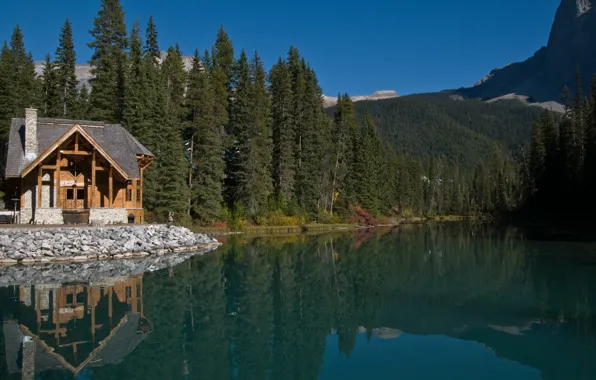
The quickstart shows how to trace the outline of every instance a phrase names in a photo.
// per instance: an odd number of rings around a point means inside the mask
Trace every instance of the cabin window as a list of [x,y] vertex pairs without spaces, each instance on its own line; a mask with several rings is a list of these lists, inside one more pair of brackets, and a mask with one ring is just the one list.
[[142,190],[138,189],[136,191],[136,200],[139,201],[140,201],[141,197],[141,191]]
[[66,192],[66,199],[69,200],[74,200],[74,189],[67,189]]
[[128,186],[132,186],[132,180],[128,180],[127,183]]
[[131,286],[127,286],[126,288],[125,286],[125,295],[126,299],[128,299],[132,297],[132,288]]
[[141,181],[139,178],[137,181],[137,186],[140,187],[141,185]]
[[84,193],[84,189],[77,189],[77,199],[79,200],[83,200],[85,197]]
[[66,304],[70,304],[69,305],[74,303],[74,295],[72,294],[67,294],[66,297]]
[[127,202],[131,202],[132,200],[132,191],[131,189],[127,189],[126,192],[126,200]]

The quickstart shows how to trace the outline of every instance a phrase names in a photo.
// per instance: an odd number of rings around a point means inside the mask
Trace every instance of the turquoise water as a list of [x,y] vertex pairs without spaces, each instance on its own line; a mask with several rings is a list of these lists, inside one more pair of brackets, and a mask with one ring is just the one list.
[[[596,299],[596,247],[589,243],[532,241],[512,229],[496,229],[455,224],[438,226],[413,226],[396,229],[355,233],[251,239],[231,238],[217,251],[159,270],[140,261],[131,262],[101,278],[69,278],[69,266],[43,267],[43,279],[32,284],[23,279],[0,289],[0,317],[4,320],[0,344],[0,379],[20,379],[32,371],[37,379],[468,379],[596,379],[596,319],[593,311]],[[7,269],[0,269],[0,277],[9,278]]]

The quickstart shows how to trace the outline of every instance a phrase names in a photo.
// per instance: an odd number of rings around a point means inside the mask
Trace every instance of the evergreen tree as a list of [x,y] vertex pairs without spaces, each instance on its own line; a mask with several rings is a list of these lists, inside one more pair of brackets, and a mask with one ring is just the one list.
[[239,186],[239,199],[244,208],[247,217],[254,218],[260,215],[265,211],[269,198],[272,193],[271,158],[272,147],[271,132],[270,101],[266,84],[266,73],[262,61],[256,51],[249,64],[250,82],[248,92],[249,115],[247,133],[241,134],[240,153],[241,152]]
[[357,166],[356,155],[359,138],[359,128],[353,103],[348,93],[342,96],[338,95],[338,112],[336,115],[333,137],[333,145],[335,150],[334,174],[333,176],[335,185],[334,187],[338,190],[338,197],[339,205],[344,213],[348,212],[350,206],[356,203],[356,198]]
[[60,110],[59,117],[69,118],[73,116],[77,94],[77,90],[78,80],[76,76],[76,56],[71,25],[67,18],[62,29],[59,40],[59,45],[56,51],[55,56],[56,79],[59,97],[60,97]]
[[269,92],[271,96],[271,106],[272,126],[273,148],[272,168],[275,192],[278,202],[282,205],[286,202],[290,201],[294,190],[296,164],[294,153],[295,131],[293,127],[292,96],[292,80],[289,68],[286,62],[279,58],[278,62],[271,69],[269,75]]
[[13,88],[14,90],[12,71],[12,54],[5,40],[0,54],[0,142],[6,142],[10,128],[10,121],[13,116]]
[[530,175],[529,188],[530,193],[534,193],[538,187],[542,182],[545,169],[545,161],[546,155],[544,127],[542,119],[536,121],[533,127],[532,132],[530,151],[529,166]]
[[89,119],[89,112],[90,106],[89,101],[90,95],[89,97],[89,92],[85,85],[78,91],[77,100],[76,98],[75,108],[73,112],[73,118],[80,120],[85,120]]
[[187,80],[187,74],[184,69],[184,64],[182,60],[182,56],[178,44],[174,47],[170,46],[162,66],[162,76],[164,83],[166,102],[164,105],[170,117],[177,121],[180,129],[184,116],[184,97]]
[[26,52],[23,39],[23,35],[18,24],[14,29],[10,43],[12,67],[12,83],[11,87],[14,90],[12,94],[13,102],[12,117],[19,116],[24,116],[24,109],[28,107],[36,107],[37,92],[38,90],[34,65],[31,54]]
[[43,107],[41,111],[45,117],[56,117],[62,115],[62,110],[61,91],[58,85],[58,74],[54,63],[52,63],[50,55],[47,53],[42,78],[43,82],[42,87],[42,95]]
[[207,56],[202,66],[197,52],[196,51],[190,76],[187,101],[191,109],[191,119],[194,132],[194,171],[192,191],[192,215],[203,224],[213,223],[221,218],[222,190],[222,184],[224,177],[223,144],[220,126],[215,121],[215,107],[214,95],[209,74],[203,70],[201,66],[206,67]]
[[146,43],[144,49],[145,54],[156,58],[160,58],[160,52],[158,42],[158,35],[155,23],[154,22],[152,14],[149,18],[148,23],[146,29]]
[[297,91],[294,96],[296,104],[295,120],[300,120],[297,124],[298,140],[297,158],[298,164],[296,179],[296,198],[300,207],[313,215],[317,214],[320,197],[320,179],[322,171],[321,158],[327,153],[323,150],[322,131],[323,124],[322,97],[316,76],[310,67],[302,60],[301,64],[302,68],[298,80],[303,82],[297,84]]
[[130,55],[128,73],[128,79],[126,84],[125,99],[124,122],[125,127],[134,135],[140,139],[140,133],[139,128],[141,124],[146,118],[145,106],[147,106],[146,101],[143,97],[145,93],[146,88],[145,84],[146,80],[144,66],[142,44],[140,33],[140,27],[137,20],[133,25],[130,38]]
[[228,204],[233,207],[236,202],[241,202],[251,195],[244,194],[245,189],[247,188],[245,175],[250,175],[250,173],[243,173],[242,162],[250,152],[251,137],[250,122],[251,115],[250,72],[248,59],[243,49],[239,58],[233,68],[233,77],[232,81],[234,90],[234,96],[233,100],[230,104],[230,117],[228,131],[233,138],[226,150],[226,163],[225,198]]
[[[361,131],[356,159],[358,176],[357,183],[357,200],[361,207],[370,212],[377,213],[380,206],[379,182],[381,145],[376,129],[368,112],[366,112],[364,118],[364,123]],[[434,197],[435,175],[431,175],[429,179],[432,186],[430,192],[429,199]],[[431,164],[431,172],[435,166]],[[429,205],[429,210],[433,207]]]
[[94,21],[94,28],[90,31],[93,41],[87,45],[94,50],[90,63],[92,67],[91,74],[95,77],[91,80],[92,90],[90,104],[90,115],[93,119],[110,122],[120,122],[123,116],[125,93],[125,82],[126,50],[128,46],[126,25],[124,19],[124,12],[119,0],[101,0],[100,9]]

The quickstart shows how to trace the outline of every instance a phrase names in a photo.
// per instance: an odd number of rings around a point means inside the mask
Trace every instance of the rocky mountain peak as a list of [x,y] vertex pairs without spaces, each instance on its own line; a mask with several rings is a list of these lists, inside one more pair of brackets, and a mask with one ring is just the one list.
[[596,49],[596,11],[592,6],[592,0],[561,0],[554,18],[547,45],[537,50],[533,56],[522,62],[517,62],[493,71],[470,88],[462,88],[457,91],[468,97],[487,99],[497,98],[509,94],[515,94],[521,96],[527,96],[535,102],[541,103],[552,101],[559,101],[562,89],[566,84],[574,93],[576,85],[576,72],[579,67],[582,78],[582,88],[589,88],[592,76],[596,73],[596,57],[593,53]]

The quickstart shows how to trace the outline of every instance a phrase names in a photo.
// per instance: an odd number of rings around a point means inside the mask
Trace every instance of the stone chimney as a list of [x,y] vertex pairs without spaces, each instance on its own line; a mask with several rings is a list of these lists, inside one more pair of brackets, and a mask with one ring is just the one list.
[[37,157],[38,151],[37,128],[37,110],[32,108],[25,108],[25,156],[29,159],[33,159]]

